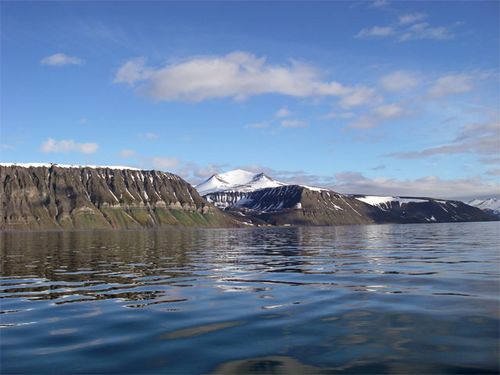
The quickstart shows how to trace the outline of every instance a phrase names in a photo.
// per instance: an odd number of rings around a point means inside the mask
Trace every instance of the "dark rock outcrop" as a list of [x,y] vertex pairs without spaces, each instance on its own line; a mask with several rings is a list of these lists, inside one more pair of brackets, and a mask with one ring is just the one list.
[[226,215],[202,198],[192,186],[174,174],[156,171],[144,171],[129,169],[112,169],[104,167],[60,167],[56,165],[37,167],[23,167],[15,166],[0,166],[0,188],[1,204],[0,229],[89,229],[112,228],[135,228],[177,225],[182,226],[233,226],[237,224],[230,216]]

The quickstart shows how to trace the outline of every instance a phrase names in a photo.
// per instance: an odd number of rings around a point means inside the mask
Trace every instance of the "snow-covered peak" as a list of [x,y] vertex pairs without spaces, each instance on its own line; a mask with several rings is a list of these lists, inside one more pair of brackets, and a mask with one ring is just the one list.
[[216,175],[213,176],[217,176],[221,179],[232,185],[239,185],[247,183],[251,181],[257,175],[253,172],[252,172],[240,169],[237,169]]
[[500,199],[498,198],[491,198],[487,199],[475,199],[468,202],[469,205],[479,208],[485,210],[483,209],[491,210],[496,212],[500,212]]
[[266,188],[276,187],[286,185],[271,178],[263,173],[256,173],[239,169],[228,171],[228,172],[213,175],[205,181],[195,186],[195,187],[201,195],[205,195],[211,193],[227,191],[235,191],[248,192]]
[[140,169],[126,166],[108,166],[86,165],[70,165],[66,164],[48,163],[5,163],[1,162],[0,166],[7,167],[22,167],[26,168],[35,167],[43,167],[50,168],[51,166],[55,166],[61,168],[105,168],[119,170],[138,170]]

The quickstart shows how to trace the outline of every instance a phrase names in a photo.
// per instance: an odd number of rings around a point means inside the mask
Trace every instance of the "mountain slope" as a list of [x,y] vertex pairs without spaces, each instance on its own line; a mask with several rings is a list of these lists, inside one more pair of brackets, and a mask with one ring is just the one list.
[[496,216],[500,216],[500,199],[498,198],[490,198],[488,199],[475,199],[468,202],[469,205],[476,207]]
[[235,221],[204,200],[193,187],[176,175],[157,171],[144,171],[122,167],[102,167],[43,165],[25,166],[2,164],[0,168],[0,191],[2,211],[0,218],[0,229],[78,229],[101,228],[129,228],[152,227],[168,225],[193,226],[227,226],[236,225]]

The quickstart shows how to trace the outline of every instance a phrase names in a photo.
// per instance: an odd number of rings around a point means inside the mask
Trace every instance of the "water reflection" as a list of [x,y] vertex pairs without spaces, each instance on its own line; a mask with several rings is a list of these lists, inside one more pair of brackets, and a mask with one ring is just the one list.
[[168,371],[180,373],[230,373],[247,372],[270,373],[400,372],[497,371],[499,344],[498,223],[458,224],[351,226],[332,228],[293,228],[142,231],[0,233],[2,276],[0,280],[1,357],[4,371],[9,373],[70,372],[158,373]]

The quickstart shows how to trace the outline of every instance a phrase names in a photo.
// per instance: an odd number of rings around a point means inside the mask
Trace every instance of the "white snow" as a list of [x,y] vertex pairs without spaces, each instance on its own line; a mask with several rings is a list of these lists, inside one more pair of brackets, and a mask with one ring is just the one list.
[[328,189],[321,188],[309,186],[307,185],[300,185],[300,186],[310,190],[319,192],[324,191],[328,191]]
[[104,168],[120,170],[135,170],[139,171],[140,169],[132,167],[124,166],[109,166],[87,165],[70,165],[66,164],[48,163],[0,163],[0,166],[7,167],[12,167],[14,166],[27,168],[32,167],[44,167],[49,168],[52,166],[56,166],[60,168],[93,168],[95,169],[100,168]]
[[418,203],[429,202],[429,199],[413,198],[405,198],[389,196],[364,196],[362,197],[356,197],[356,199],[365,203],[369,204],[373,206],[377,206],[379,207],[387,205],[387,203],[392,202],[399,202],[400,205],[404,204],[413,203]]
[[256,174],[252,172],[239,169],[235,170],[220,174],[215,174],[205,181],[195,186],[195,187],[201,195],[205,195],[211,193],[229,191],[249,192],[261,189],[276,187],[287,185],[278,181],[274,180],[262,173]]
[[475,207],[482,209],[487,209],[495,211],[500,212],[500,199],[498,198],[490,198],[488,199],[475,199],[466,203],[468,204]]
[[377,206],[383,203],[387,203],[393,200],[394,197],[376,196],[366,196],[362,197],[356,197],[356,199],[373,206]]

